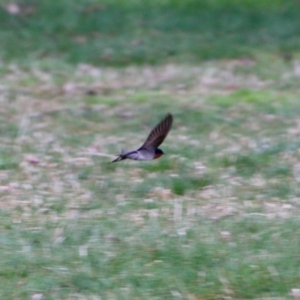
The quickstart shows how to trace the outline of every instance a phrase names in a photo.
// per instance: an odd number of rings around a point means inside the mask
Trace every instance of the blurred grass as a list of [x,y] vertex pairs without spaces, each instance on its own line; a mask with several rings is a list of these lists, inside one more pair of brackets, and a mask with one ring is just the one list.
[[[51,2],[45,0],[39,1],[32,0],[20,2],[18,14],[10,14],[3,7],[0,11],[0,40],[1,44],[0,55],[4,60],[12,60],[17,59],[25,63],[32,58],[37,59],[52,58],[75,63],[84,62],[99,65],[110,65],[117,66],[133,64],[154,64],[165,63],[169,61],[176,62],[194,63],[208,59],[241,57],[246,56],[255,56],[257,52],[278,53],[288,57],[297,53],[300,47],[299,28],[300,4],[296,1],[230,1],[226,0],[206,1],[133,1],[71,1],[63,0]],[[3,4],[9,3],[3,0]]]
[[[92,66],[52,65],[50,60],[36,61],[31,68],[8,63],[2,77],[0,150],[0,254],[0,299],[172,299],[178,297],[185,299],[258,299],[288,298],[292,290],[299,287],[299,173],[299,107],[296,62],[284,64],[281,57],[265,56],[263,60],[236,60],[207,62],[196,67],[176,65],[151,67],[105,68],[98,69]],[[130,149],[139,146],[150,130],[168,111],[174,114],[174,125],[162,148],[167,154],[158,160],[147,162],[125,161],[115,164],[108,164],[122,147]]]
[[[71,1],[17,1],[20,12],[15,15],[8,13],[7,1],[1,0],[0,25],[1,56],[0,113],[0,299],[193,299],[291,299],[293,289],[299,289],[299,215],[300,211],[299,114],[299,2],[277,0],[254,1],[222,0],[200,1],[151,0]],[[158,160],[147,162],[125,161],[115,164],[109,163],[121,149],[139,147],[152,128],[168,111],[174,115],[174,125],[162,148],[166,154]]]

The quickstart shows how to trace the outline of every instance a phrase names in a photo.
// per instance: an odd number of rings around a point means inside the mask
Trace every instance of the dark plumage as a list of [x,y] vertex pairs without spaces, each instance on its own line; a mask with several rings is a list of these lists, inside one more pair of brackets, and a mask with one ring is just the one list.
[[150,133],[143,145],[137,150],[126,152],[124,151],[114,160],[111,162],[115,162],[126,159],[141,160],[151,160],[159,157],[164,154],[162,150],[158,148],[162,143],[168,134],[172,126],[173,117],[169,112],[166,116]]

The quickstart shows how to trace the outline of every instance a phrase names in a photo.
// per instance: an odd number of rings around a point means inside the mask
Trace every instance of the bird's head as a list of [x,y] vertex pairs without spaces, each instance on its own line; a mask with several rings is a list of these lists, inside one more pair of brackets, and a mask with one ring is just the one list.
[[156,150],[155,148],[155,154],[154,159],[158,158],[164,154],[164,153],[161,149],[157,148]]

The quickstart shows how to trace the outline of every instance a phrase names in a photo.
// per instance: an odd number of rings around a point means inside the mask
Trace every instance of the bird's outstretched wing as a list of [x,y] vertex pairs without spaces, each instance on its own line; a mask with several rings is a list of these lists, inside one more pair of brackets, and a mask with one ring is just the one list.
[[164,140],[169,132],[171,128],[173,120],[173,116],[169,113],[170,114],[167,114],[165,118],[158,124],[156,126],[150,133],[145,142],[139,149],[143,149],[152,148],[156,149]]

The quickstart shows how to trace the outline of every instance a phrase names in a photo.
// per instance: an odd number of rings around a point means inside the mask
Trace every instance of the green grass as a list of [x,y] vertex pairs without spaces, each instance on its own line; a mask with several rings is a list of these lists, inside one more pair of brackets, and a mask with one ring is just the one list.
[[[104,68],[99,76],[93,76],[94,67],[83,69],[66,64],[44,70],[46,61],[36,61],[32,68],[15,67],[17,71],[3,71],[0,166],[1,172],[0,247],[1,259],[0,266],[0,299],[29,299],[41,296],[45,299],[98,299],[172,299],[180,296],[184,299],[215,299],[229,297],[233,299],[288,298],[291,290],[299,286],[299,196],[297,168],[299,157],[298,86],[293,84],[283,89],[278,85],[284,81],[280,75],[261,68],[264,63],[258,59],[252,66],[243,65],[243,60],[206,62],[196,67],[178,65],[149,67],[141,67],[116,69]],[[174,125],[162,148],[167,154],[158,160],[147,162],[125,161],[115,164],[108,164],[122,147],[130,149],[140,145],[150,130],[168,112],[174,113]],[[293,64],[283,65],[276,72],[290,74],[288,78],[295,79]],[[95,90],[96,95],[85,95],[88,90]],[[65,87],[72,83],[71,90]],[[276,66],[280,65],[278,56]],[[212,68],[217,71],[211,75]]]
[[62,60],[77,64],[83,62],[99,65],[110,65],[117,66],[133,64],[157,64],[169,62],[181,62],[195,63],[208,59],[254,56],[261,52],[274,53],[288,57],[292,56],[298,52],[300,46],[299,29],[300,6],[297,2],[275,1],[179,1],[93,1],[86,2],[82,0],[74,2],[61,0],[56,2],[42,1],[28,1],[20,3],[20,13],[16,15],[10,14],[3,8],[0,12],[0,39],[1,45],[0,56],[6,60],[19,60],[26,64],[31,58],[38,59],[51,58],[55,60]]
[[[299,121],[299,3],[280,0],[252,1],[223,0],[203,1],[154,0],[150,1],[56,1],[19,1],[21,14],[9,15],[2,0],[0,15],[1,64],[0,111],[0,299],[198,299],[290,299],[292,290],[299,288],[299,210],[300,206]],[[174,117],[173,128],[161,147],[166,154],[158,160],[145,162],[127,161],[110,164],[121,148],[132,149],[140,146],[153,126],[170,111]]]

